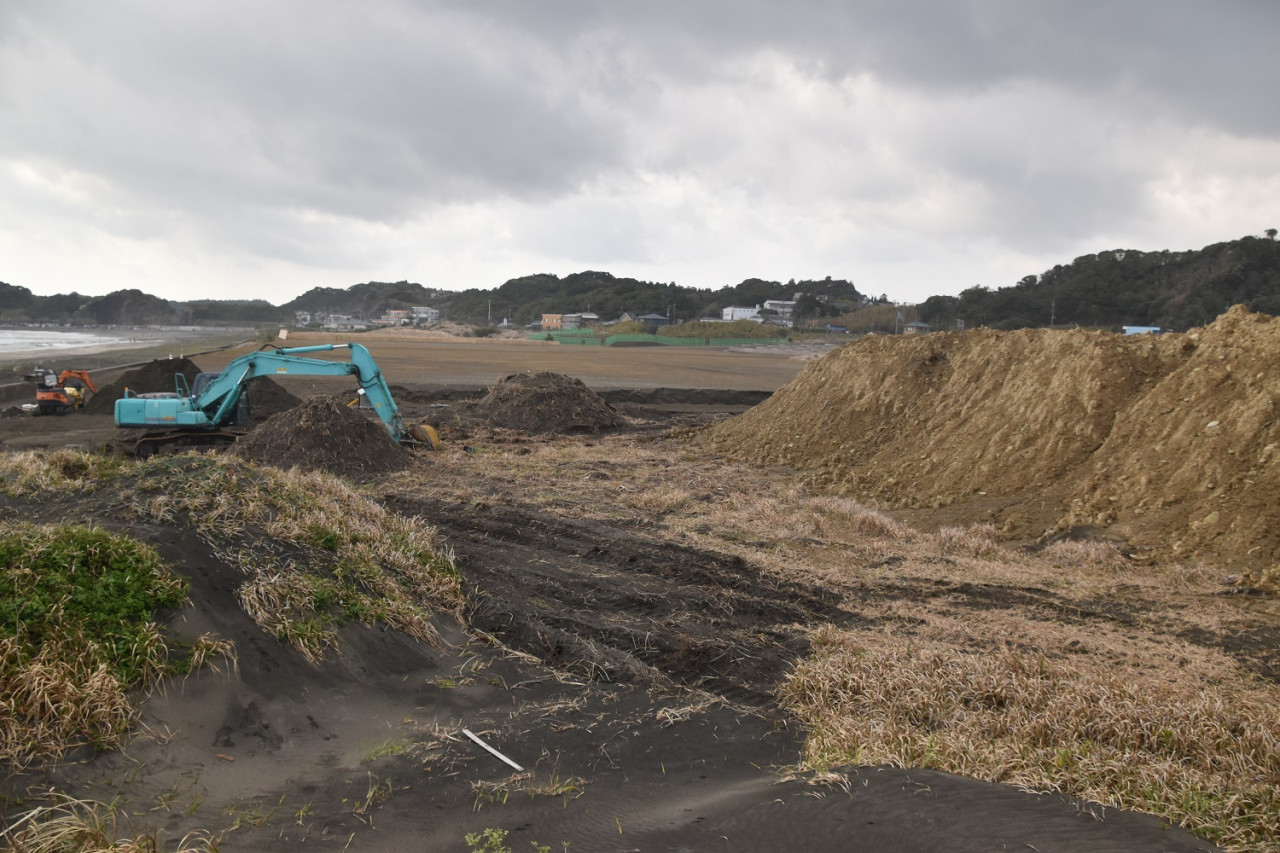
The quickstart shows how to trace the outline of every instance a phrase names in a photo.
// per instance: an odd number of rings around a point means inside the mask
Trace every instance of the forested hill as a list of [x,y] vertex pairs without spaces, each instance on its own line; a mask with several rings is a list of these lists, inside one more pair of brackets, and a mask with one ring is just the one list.
[[1187,252],[1115,250],[1080,257],[1036,276],[1029,276],[1014,286],[993,290],[979,286],[964,291],[957,297],[933,296],[919,306],[920,319],[936,328],[954,328],[960,319],[968,327],[983,325],[1004,329],[1058,325],[1115,328],[1125,325],[1151,325],[1174,331],[1206,325],[1233,304],[1243,304],[1252,310],[1273,315],[1280,314],[1280,245],[1271,229],[1265,237],[1246,237]]
[[306,311],[312,313],[337,313],[363,318],[374,318],[391,309],[407,310],[417,306],[436,306],[442,297],[446,298],[452,294],[426,289],[423,285],[402,280],[395,282],[370,282],[353,285],[347,288],[315,287],[283,306],[291,313],[295,311]]
[[168,301],[134,289],[119,290],[97,297],[75,293],[46,296],[35,295],[26,287],[0,282],[0,323],[13,324],[44,323],[92,326],[117,325],[229,325],[252,326],[292,319],[293,314],[261,300],[195,300],[187,302]]
[[624,313],[669,315],[673,320],[691,320],[706,316],[719,317],[722,307],[762,305],[766,300],[792,300],[800,296],[795,312],[802,317],[832,316],[864,306],[868,301],[850,281],[832,279],[779,282],[751,279],[713,291],[667,283],[656,283],[616,277],[607,272],[586,271],[562,277],[549,274],[532,275],[509,280],[495,290],[469,290],[450,296],[444,306],[450,319],[475,323],[498,322],[504,318],[519,326],[539,320],[542,314],[591,312],[609,321]]
[[[539,320],[544,313],[594,313],[607,322],[624,314],[660,314],[678,322],[718,316],[726,306],[759,306],[769,300],[798,300],[793,315],[799,326],[850,315],[873,302],[889,302],[885,297],[869,300],[850,281],[838,279],[771,281],[753,278],[715,290],[617,277],[603,271],[585,271],[564,276],[541,274],[512,279],[491,290],[442,291],[406,281],[361,283],[345,288],[314,288],[280,307],[258,300],[169,302],[136,290],[121,290],[97,298],[73,293],[39,297],[24,287],[0,282],[0,323],[44,322],[104,325],[158,324],[257,325],[292,322],[295,311],[375,319],[388,310],[427,306],[439,309],[445,319],[478,326],[506,321],[522,326]],[[916,318],[938,329],[985,326],[1005,329],[1054,325],[1117,329],[1124,325],[1150,325],[1172,330],[1207,325],[1234,303],[1267,314],[1280,315],[1280,245],[1271,229],[1262,237],[1246,237],[1188,252],[1111,250],[1084,256],[1004,288],[973,287],[956,296],[934,296],[917,306]]]

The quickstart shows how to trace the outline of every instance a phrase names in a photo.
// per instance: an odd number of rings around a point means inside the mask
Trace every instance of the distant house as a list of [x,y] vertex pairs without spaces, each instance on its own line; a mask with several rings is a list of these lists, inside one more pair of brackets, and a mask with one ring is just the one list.
[[841,325],[827,324],[825,328],[828,334],[849,334],[847,326]]
[[643,323],[651,328],[663,327],[670,324],[670,319],[664,315],[656,314],[644,314],[637,317],[637,322]]
[[596,328],[601,324],[598,315],[590,312],[581,312],[561,315],[561,329],[566,330],[592,328]]
[[557,331],[563,328],[563,319],[564,315],[560,314],[553,314],[543,313],[541,321],[541,329],[544,331]]
[[1151,334],[1159,334],[1163,331],[1161,327],[1151,326],[1122,326],[1124,335]]
[[796,303],[794,300],[765,300],[761,308],[765,311],[773,313],[783,320],[787,321],[785,325],[790,326],[792,317]]
[[440,321],[440,310],[427,306],[416,306],[411,309],[414,323],[434,323]]
[[381,317],[374,321],[374,324],[388,326],[397,326],[409,324],[411,317],[411,312],[403,309],[388,309]]
[[295,321],[296,325],[301,326],[309,325],[312,321],[312,316],[310,312],[298,310],[300,311],[295,311]]
[[337,314],[330,314],[324,321],[323,326],[326,330],[339,331],[347,331],[362,330],[368,328],[368,324],[365,321],[345,315]]
[[913,322],[904,323],[904,334],[910,335],[917,334],[925,334],[931,331],[932,327],[928,324],[921,322]]
[[732,306],[722,309],[722,320],[730,322],[740,320],[749,320],[760,321],[759,312],[762,307],[758,305],[753,307]]

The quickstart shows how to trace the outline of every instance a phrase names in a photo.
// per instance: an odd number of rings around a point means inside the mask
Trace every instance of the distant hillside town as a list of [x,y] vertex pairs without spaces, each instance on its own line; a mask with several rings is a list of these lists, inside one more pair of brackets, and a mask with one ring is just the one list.
[[887,295],[869,296],[848,280],[833,278],[774,281],[753,278],[714,290],[620,277],[604,271],[585,271],[564,276],[537,274],[510,280],[493,289],[445,290],[407,281],[358,283],[345,288],[317,287],[278,307],[263,300],[167,300],[135,290],[121,290],[97,297],[78,294],[37,295],[24,286],[0,282],[0,324],[72,326],[270,326],[275,324],[349,332],[388,326],[427,326],[445,321],[477,328],[556,330],[632,325],[650,329],[681,324],[750,322],[787,330],[866,331],[906,333],[971,328],[1080,327],[1121,330],[1124,326],[1180,330],[1209,324],[1230,306],[1240,304],[1255,312],[1280,315],[1280,246],[1273,228],[1259,234],[1184,252],[1114,249],[1082,256],[1002,288],[974,285],[955,295],[935,295],[917,304],[896,304]]

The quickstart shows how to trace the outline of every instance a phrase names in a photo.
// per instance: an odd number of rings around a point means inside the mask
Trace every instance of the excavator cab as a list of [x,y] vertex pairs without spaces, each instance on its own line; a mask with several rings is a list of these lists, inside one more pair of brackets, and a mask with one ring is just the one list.
[[[237,401],[235,407],[226,423],[226,427],[250,424],[251,405],[250,396],[250,384],[246,384]],[[212,382],[219,378],[222,374],[215,372],[202,372],[197,374],[190,388],[190,393],[184,395],[196,399],[202,395]],[[180,395],[186,383],[185,376],[180,373],[176,375]]]

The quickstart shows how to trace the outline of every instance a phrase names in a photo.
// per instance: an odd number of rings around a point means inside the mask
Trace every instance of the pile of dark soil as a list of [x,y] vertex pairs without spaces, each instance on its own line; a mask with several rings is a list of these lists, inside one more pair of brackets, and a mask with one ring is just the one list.
[[401,469],[407,466],[411,458],[408,452],[395,441],[380,423],[330,397],[316,397],[268,418],[251,433],[238,440],[234,449],[235,454],[252,461],[282,468],[297,467],[304,470],[325,472],[354,479]]
[[532,434],[551,434],[594,433],[623,426],[625,421],[617,410],[579,380],[557,373],[546,371],[533,374],[512,374],[501,380],[479,401],[460,403],[439,414],[437,426],[487,426],[521,431]]
[[247,386],[251,405],[251,416],[254,423],[259,423],[278,413],[286,411],[298,405],[302,401],[269,377],[259,377],[249,381]]
[[156,360],[126,372],[117,380],[99,388],[83,408],[87,414],[113,414],[116,400],[123,397],[126,389],[136,394],[170,392],[176,391],[175,375],[179,373],[184,375],[189,386],[200,372],[199,368],[192,360],[185,358]]
[[974,331],[910,337],[869,337],[812,362],[798,378],[748,413],[709,429],[706,442],[716,451],[762,464],[795,466],[826,490],[880,500],[893,507],[935,509],[963,503],[981,504],[1010,537],[1032,537],[1083,526],[1103,527],[1162,558],[1212,557],[1227,565],[1261,568],[1280,562],[1280,418],[1276,418],[1280,389],[1280,321],[1236,307],[1205,329],[1157,336],[1129,336],[1079,330]]

